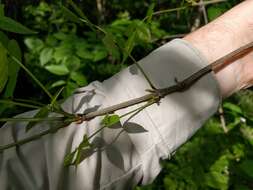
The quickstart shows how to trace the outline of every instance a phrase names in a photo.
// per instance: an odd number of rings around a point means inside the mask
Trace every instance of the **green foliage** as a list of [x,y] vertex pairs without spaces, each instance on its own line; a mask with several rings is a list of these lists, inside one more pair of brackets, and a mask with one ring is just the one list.
[[219,6],[215,6],[217,7],[211,7],[207,9],[207,12],[209,20],[211,21],[213,20],[222,14],[226,11],[226,8]]
[[[33,3],[24,6],[22,12],[24,16],[22,23],[29,28],[23,26],[12,19],[4,16],[4,6],[0,4],[0,29],[23,34],[32,34],[38,30],[38,34],[21,37],[26,47],[23,51],[25,64],[40,80],[52,94],[56,94],[49,106],[39,105],[40,107],[34,118],[42,118],[47,116],[48,112],[54,109],[61,111],[55,100],[68,97],[76,88],[84,86],[94,80],[104,80],[133,62],[129,57],[130,53],[138,60],[170,39],[170,35],[188,33],[199,9],[190,5],[196,1],[179,1],[175,0],[154,2],[143,0],[138,1],[130,0],[117,0],[107,1],[103,14],[105,18],[101,20],[101,15],[97,11],[95,1],[88,0],[78,2],[78,7],[71,1],[65,4],[41,1],[37,4]],[[163,170],[157,179],[153,184],[143,187],[136,187],[136,189],[177,190],[208,189],[252,189],[252,178],[253,174],[252,165],[253,156],[252,152],[253,140],[253,92],[249,90],[233,97],[223,105],[228,129],[228,133],[224,135],[218,116],[211,119],[206,126],[197,133],[193,139],[180,148],[172,160],[163,161]],[[45,95],[38,91],[33,84],[26,83],[15,93],[15,88],[17,81],[23,84],[26,79],[22,75],[18,79],[19,66],[7,56],[8,53],[21,61],[21,51],[17,41],[0,31],[0,84],[1,98],[10,98],[25,91],[29,91],[29,96],[34,99],[45,99]],[[65,157],[64,166],[77,165],[96,152],[99,148],[103,147],[109,160],[118,167],[123,169],[123,161],[121,153],[116,146],[101,141],[98,145],[93,138],[84,135],[82,142],[71,152]],[[115,128],[115,124],[120,124],[120,116],[113,113],[104,117],[102,123],[106,130],[122,128],[123,132],[132,133],[140,133],[147,132],[144,128],[135,123],[127,122]],[[225,3],[207,6],[208,19],[213,20],[238,1],[230,1]],[[153,16],[153,12],[183,6],[188,6],[184,10]],[[8,100],[1,100],[0,114],[7,108],[16,104]],[[56,132],[58,127],[72,123],[63,121],[52,124],[51,133]],[[27,127],[28,130],[35,126],[37,122],[30,122]],[[4,102],[8,102],[9,106],[2,106]]]
[[[223,131],[218,117],[213,118],[195,135],[193,139],[181,147],[172,160],[163,162],[163,171],[155,182],[151,185],[139,188],[145,190],[156,189],[182,190],[189,189],[211,189],[251,189],[251,183],[253,174],[252,165],[253,156],[252,152],[253,128],[242,109],[235,104],[230,102],[225,102],[224,105],[225,118],[228,123],[227,126],[229,130],[226,135]],[[248,97],[245,97],[241,96],[241,100]]]
[[114,114],[112,115],[106,115],[101,122],[102,125],[106,127],[110,127],[109,128],[116,124],[120,122],[120,117],[118,115]]

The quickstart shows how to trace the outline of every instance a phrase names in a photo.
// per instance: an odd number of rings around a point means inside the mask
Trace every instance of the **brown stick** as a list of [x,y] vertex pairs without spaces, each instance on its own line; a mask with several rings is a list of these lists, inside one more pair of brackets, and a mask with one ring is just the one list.
[[128,107],[144,102],[148,101],[154,98],[158,98],[158,99],[162,98],[167,95],[175,92],[179,92],[183,91],[187,89],[191,86],[203,76],[212,71],[223,66],[223,64],[226,64],[244,55],[253,49],[253,42],[241,47],[234,51],[224,56],[210,64],[181,81],[174,85],[167,88],[159,89],[156,90],[149,94],[127,101],[123,102],[119,104],[115,105],[102,109],[82,115],[82,120],[89,120],[95,117],[115,112],[115,111]]

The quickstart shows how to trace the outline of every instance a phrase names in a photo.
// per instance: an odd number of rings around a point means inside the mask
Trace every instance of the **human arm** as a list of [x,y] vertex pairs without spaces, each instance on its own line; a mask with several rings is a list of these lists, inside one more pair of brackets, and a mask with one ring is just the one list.
[[[246,0],[212,22],[196,31],[186,36],[184,39],[194,46],[202,53],[209,63],[210,63],[227,54],[253,41],[253,20],[252,16],[253,2],[252,0]],[[224,98],[243,88],[250,87],[253,83],[253,53],[251,52],[245,56],[232,62],[221,69],[215,70],[216,76],[220,86],[222,94]]]

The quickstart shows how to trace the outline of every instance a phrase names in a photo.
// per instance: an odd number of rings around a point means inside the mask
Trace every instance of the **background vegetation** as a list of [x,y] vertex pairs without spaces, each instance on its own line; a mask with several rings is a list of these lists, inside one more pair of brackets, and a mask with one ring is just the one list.
[[[33,74],[42,82],[51,93],[56,93],[61,87],[65,86],[62,98],[70,96],[74,89],[85,85],[94,80],[104,80],[133,62],[126,54],[131,53],[136,60],[140,59],[156,48],[176,37],[181,37],[204,24],[212,20],[239,2],[238,0],[228,0],[224,2],[206,5],[203,10],[200,6],[194,6],[195,1],[173,0],[159,0],[155,1],[147,0],[74,0],[75,4],[84,12],[80,12],[70,1],[58,1],[54,0],[42,1],[32,1],[4,0],[5,6],[0,9],[4,11],[6,16],[11,17],[37,33],[24,35],[12,33],[10,30],[0,35],[2,45],[8,44],[9,50],[16,53]],[[139,190],[164,189],[168,190],[217,189],[225,189],[248,190],[253,189],[253,97],[252,90],[247,90],[237,94],[223,103],[224,116],[216,115],[187,143],[181,147],[172,159],[162,162],[164,168],[160,175],[152,184],[145,187],[135,187]],[[47,103],[48,98],[22,69],[12,67],[13,72],[9,77],[6,88],[2,89],[1,98],[17,98],[28,99]],[[0,116],[4,118],[27,110],[23,108],[5,104],[0,107]],[[65,6],[83,18],[87,18],[96,25],[79,21],[74,14],[68,11]],[[16,45],[10,45],[10,39],[16,39],[22,52],[17,51]],[[106,36],[94,26],[99,26],[110,35]],[[110,37],[117,41],[118,47],[111,43]],[[8,35],[8,40],[3,41],[4,35]]]

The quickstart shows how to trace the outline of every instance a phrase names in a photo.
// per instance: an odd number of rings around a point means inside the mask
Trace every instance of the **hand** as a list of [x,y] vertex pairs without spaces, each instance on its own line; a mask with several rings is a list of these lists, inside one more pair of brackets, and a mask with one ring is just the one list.
[[[253,5],[253,0],[247,0],[232,9],[217,19],[207,25],[192,33],[185,37],[184,39],[188,41],[200,51],[205,56],[209,63],[211,63],[221,57],[239,48],[244,45],[253,41],[253,19],[252,15]],[[250,53],[239,59],[231,63],[219,70],[215,71],[217,79],[219,83],[221,91],[223,97],[226,97],[243,88],[249,87],[253,85],[253,52]]]

